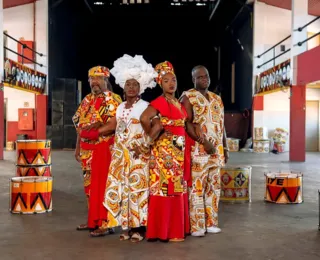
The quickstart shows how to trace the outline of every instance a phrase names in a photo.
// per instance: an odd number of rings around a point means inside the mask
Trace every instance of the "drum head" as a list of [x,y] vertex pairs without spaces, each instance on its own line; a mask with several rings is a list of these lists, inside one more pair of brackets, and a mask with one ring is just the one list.
[[25,177],[15,177],[11,178],[11,181],[14,182],[19,182],[23,183],[24,182],[28,183],[33,182],[46,182],[52,180],[52,177],[35,176],[29,176]]

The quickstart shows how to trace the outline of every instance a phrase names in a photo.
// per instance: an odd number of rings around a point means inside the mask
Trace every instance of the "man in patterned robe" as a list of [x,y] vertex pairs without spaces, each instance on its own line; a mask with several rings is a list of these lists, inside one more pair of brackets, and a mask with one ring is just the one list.
[[194,124],[198,130],[194,131],[187,131],[190,138],[186,140],[186,154],[187,152],[188,143],[191,143],[188,157],[191,158],[191,181],[189,184],[189,200],[190,214],[191,236],[204,236],[205,232],[212,233],[218,233],[222,231],[218,226],[218,207],[220,195],[220,169],[228,160],[228,152],[224,122],[224,107],[221,98],[212,92],[208,91],[210,80],[209,74],[206,68],[202,66],[196,66],[192,71],[192,78],[195,88],[188,90],[182,94],[181,99],[188,113],[188,121]]
[[[88,207],[88,219],[87,224],[82,224],[77,227],[77,230],[91,230],[90,235],[95,237],[99,236],[103,236],[109,233],[114,233],[112,229],[107,229],[107,211],[103,205],[105,188],[111,157],[110,150],[114,140],[114,132],[116,123],[115,116],[118,105],[122,102],[121,98],[117,95],[108,90],[110,72],[108,68],[100,66],[96,66],[89,70],[89,81],[91,89],[91,93],[86,96],[82,101],[73,118],[73,122],[77,131],[77,142],[75,154],[76,159],[81,163],[84,177],[84,190],[87,197]],[[113,122],[114,128],[109,131],[108,135],[102,136],[94,140],[85,137],[82,133],[91,129],[96,129],[108,122],[111,123]]]

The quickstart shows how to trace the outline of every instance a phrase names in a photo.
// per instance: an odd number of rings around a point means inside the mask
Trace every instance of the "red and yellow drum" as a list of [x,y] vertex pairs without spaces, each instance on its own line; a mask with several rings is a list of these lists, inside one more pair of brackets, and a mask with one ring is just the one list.
[[16,176],[22,177],[33,176],[41,176],[48,177],[52,176],[51,171],[51,165],[40,166],[34,165],[36,166],[16,166],[17,170]]
[[28,214],[43,213],[52,211],[52,177],[12,177],[11,180],[10,191],[11,195],[10,200],[10,209],[11,213]]
[[49,140],[17,140],[16,142],[17,158],[17,166],[27,166],[42,165],[40,166],[47,165],[51,165],[51,141]]
[[251,202],[251,174],[252,166],[237,167],[227,166],[221,168],[220,174],[221,180],[221,193],[220,200],[226,202]]
[[265,174],[266,182],[265,201],[280,204],[297,204],[303,202],[303,177],[302,173],[294,173],[271,173]]

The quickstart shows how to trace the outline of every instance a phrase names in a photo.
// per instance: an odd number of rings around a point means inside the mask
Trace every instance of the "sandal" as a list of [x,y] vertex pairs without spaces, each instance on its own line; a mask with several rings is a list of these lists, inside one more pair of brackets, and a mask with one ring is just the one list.
[[109,230],[107,229],[99,228],[97,229],[93,230],[95,231],[90,232],[90,236],[93,237],[101,237],[106,235],[109,234]]
[[128,234],[130,233],[122,233],[120,236],[120,241],[123,241],[128,240],[132,237]]
[[173,238],[168,240],[170,241],[168,242],[182,242],[186,239],[182,238]]
[[136,243],[141,241],[145,238],[139,233],[135,232],[132,236],[131,238],[131,242]]
[[88,224],[82,224],[76,227],[78,228],[75,228],[79,231],[90,230],[90,228],[86,225]]

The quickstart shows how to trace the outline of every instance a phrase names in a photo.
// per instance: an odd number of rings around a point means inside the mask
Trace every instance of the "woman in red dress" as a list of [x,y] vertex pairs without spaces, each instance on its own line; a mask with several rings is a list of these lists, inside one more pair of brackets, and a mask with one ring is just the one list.
[[158,73],[157,82],[163,90],[163,94],[150,103],[149,107],[144,111],[140,118],[142,126],[147,134],[147,144],[151,149],[151,153],[149,165],[150,181],[149,187],[150,191],[148,216],[148,223],[146,237],[149,241],[158,239],[166,241],[184,241],[186,234],[188,234],[190,229],[189,222],[188,201],[186,180],[184,174],[184,169],[185,165],[184,161],[185,131],[185,124],[187,116],[186,110],[175,97],[175,92],[177,88],[177,80],[171,63],[166,61],[157,65],[155,69]]

